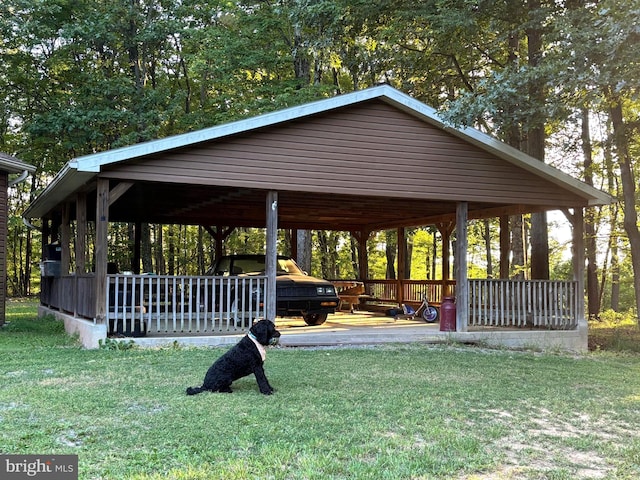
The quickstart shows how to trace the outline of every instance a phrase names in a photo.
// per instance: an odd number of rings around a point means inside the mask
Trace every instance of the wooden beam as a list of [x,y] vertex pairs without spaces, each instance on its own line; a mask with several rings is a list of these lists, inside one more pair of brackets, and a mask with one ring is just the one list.
[[97,183],[96,217],[95,260],[96,298],[96,323],[105,323],[106,315],[106,294],[107,284],[106,273],[107,275],[108,243],[109,203],[109,179],[98,178]]
[[128,182],[124,181],[117,184],[109,193],[109,207],[115,202],[135,184],[132,182]]
[[278,217],[278,193],[275,191],[268,191],[266,198],[266,222],[267,226],[266,237],[266,260],[267,290],[265,313],[267,319],[275,322],[276,312],[276,284],[277,262],[277,239]]
[[572,230],[572,247],[573,278],[577,283],[577,303],[576,307],[579,326],[586,329],[588,325],[585,314],[584,293],[585,295],[584,274],[586,257],[584,235],[585,230],[584,223],[584,212],[582,208],[576,208],[571,218]]
[[47,218],[42,218],[42,224],[41,247],[41,260],[46,260],[46,247],[51,241],[51,237],[52,233],[50,228],[51,224],[50,220]]
[[71,244],[70,223],[70,211],[71,205],[66,201],[62,206],[62,216],[60,230],[60,249],[61,247],[60,269],[61,275],[65,276],[69,274],[70,266],[70,248]]
[[397,261],[397,265],[396,298],[398,303],[400,304],[404,303],[404,292],[402,287],[403,283],[402,280],[404,280],[406,276],[406,263],[407,249],[405,233],[405,228],[399,227],[397,230],[397,250],[398,254]]
[[85,192],[81,192],[76,195],[76,245],[75,249],[76,265],[76,274],[82,274],[86,272],[86,245],[87,223],[87,201]]
[[214,238],[215,242],[215,258],[216,260],[222,256],[223,252],[223,243],[228,237],[235,229],[235,227],[229,227],[225,228],[221,226],[216,226],[214,231],[213,227],[204,225],[203,228]]
[[468,241],[467,226],[467,210],[468,206],[466,202],[460,202],[457,204],[456,225],[456,233],[455,264],[456,296],[456,330],[459,332],[466,332],[468,328],[469,302],[468,285],[467,258]]

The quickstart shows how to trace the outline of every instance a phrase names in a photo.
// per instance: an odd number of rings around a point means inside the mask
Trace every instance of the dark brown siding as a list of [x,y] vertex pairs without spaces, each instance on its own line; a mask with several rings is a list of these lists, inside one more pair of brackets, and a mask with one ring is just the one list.
[[534,204],[559,206],[582,204],[584,200],[554,184],[513,165],[383,102],[377,100],[336,111],[166,154],[121,164],[113,169],[105,169],[104,176],[126,179],[270,189],[388,197],[405,197],[428,200]]

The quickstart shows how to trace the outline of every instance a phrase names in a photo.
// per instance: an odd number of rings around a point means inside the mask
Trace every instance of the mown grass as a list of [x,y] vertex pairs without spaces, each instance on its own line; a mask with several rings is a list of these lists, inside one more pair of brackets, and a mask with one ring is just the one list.
[[226,349],[84,350],[76,346],[52,318],[36,320],[29,313],[22,318],[9,316],[12,323],[0,331],[0,453],[78,454],[82,479],[373,479],[556,479],[597,478],[634,479],[640,477],[640,434],[635,430],[640,420],[640,356],[602,351],[578,356],[494,350],[459,346],[400,345],[333,349],[270,349],[265,370],[277,393],[267,397],[259,394],[252,376],[236,382],[234,394],[204,394],[187,398],[184,387],[199,384],[207,368]]

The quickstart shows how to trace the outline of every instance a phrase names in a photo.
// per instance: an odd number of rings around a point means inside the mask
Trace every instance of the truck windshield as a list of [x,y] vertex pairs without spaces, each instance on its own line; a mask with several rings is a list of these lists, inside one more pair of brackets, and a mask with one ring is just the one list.
[[[225,257],[221,259],[214,274],[227,276],[231,275],[254,274],[264,274],[266,270],[264,255],[254,257]],[[276,274],[304,274],[293,260],[288,258],[277,258]]]

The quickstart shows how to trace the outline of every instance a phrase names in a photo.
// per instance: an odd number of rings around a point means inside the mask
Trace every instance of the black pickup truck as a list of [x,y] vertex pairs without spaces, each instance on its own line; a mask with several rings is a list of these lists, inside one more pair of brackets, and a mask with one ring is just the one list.
[[[276,295],[276,315],[285,317],[302,316],[307,325],[319,325],[325,322],[329,313],[334,313],[340,301],[334,286],[328,281],[312,277],[302,271],[292,258],[278,255],[277,260]],[[210,274],[217,276],[243,275],[265,275],[265,255],[231,255],[220,257],[210,271]]]

